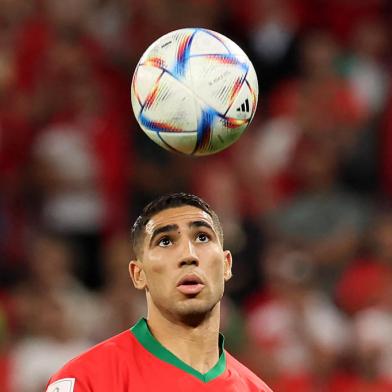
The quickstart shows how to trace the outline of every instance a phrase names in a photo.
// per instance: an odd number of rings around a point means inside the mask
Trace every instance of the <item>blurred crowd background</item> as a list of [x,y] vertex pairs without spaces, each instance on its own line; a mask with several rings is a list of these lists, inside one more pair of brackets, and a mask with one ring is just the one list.
[[[222,328],[227,338],[227,347],[278,392],[367,392],[392,391],[392,96],[391,83],[392,2],[385,0],[173,0],[0,0],[0,392],[43,392],[48,377],[66,361],[97,342],[125,329],[145,314],[144,295],[133,290],[126,268],[130,257],[129,228],[145,203],[160,194],[173,191],[189,191],[204,197],[220,215],[226,235],[224,245],[234,253],[234,277],[229,283],[223,304]],[[130,106],[130,80],[137,61],[147,46],[164,33],[183,27],[204,27],[219,31],[237,42],[249,54],[258,74],[260,87],[259,108],[252,124],[237,144],[219,154],[201,159],[171,154],[154,145],[138,128]]]

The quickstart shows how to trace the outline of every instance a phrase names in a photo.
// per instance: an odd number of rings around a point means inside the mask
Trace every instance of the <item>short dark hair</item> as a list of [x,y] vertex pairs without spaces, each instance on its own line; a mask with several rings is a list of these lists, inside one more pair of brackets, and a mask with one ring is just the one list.
[[145,228],[150,219],[155,215],[164,210],[189,205],[200,209],[210,215],[213,221],[214,226],[217,231],[220,241],[223,247],[223,231],[218,216],[204,200],[197,196],[189,193],[180,192],[178,193],[172,193],[163,195],[155,199],[145,206],[140,215],[136,220],[132,228],[131,235],[131,242],[134,255],[137,256],[140,243],[145,233]]

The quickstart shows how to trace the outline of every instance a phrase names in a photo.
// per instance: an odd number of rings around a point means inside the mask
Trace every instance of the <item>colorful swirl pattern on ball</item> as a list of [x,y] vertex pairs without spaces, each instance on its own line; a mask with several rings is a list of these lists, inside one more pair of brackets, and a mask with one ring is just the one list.
[[174,68],[172,72],[178,80],[185,76],[185,72],[190,56],[190,52],[193,39],[194,35],[195,35],[197,30],[195,30],[192,34],[188,34],[183,37],[180,41],[178,48],[177,55],[177,61]]

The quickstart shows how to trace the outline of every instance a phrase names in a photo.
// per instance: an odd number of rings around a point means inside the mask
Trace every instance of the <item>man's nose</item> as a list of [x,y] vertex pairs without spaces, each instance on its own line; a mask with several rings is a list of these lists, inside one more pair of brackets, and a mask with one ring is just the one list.
[[199,259],[194,245],[191,241],[187,241],[182,248],[182,253],[180,257],[179,264],[180,268],[186,265],[194,265],[198,266],[199,264]]

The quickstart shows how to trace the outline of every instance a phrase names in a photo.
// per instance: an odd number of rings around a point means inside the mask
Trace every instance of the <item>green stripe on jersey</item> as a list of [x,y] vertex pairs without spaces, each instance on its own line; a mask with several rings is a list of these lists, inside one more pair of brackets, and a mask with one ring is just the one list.
[[223,335],[219,334],[219,346],[220,356],[216,364],[206,373],[201,373],[184,362],[168,350],[160,343],[155,338],[151,333],[148,327],[146,319],[142,318],[131,328],[131,331],[136,338],[143,347],[152,354],[163,361],[168,363],[194,376],[204,382],[208,382],[220,376],[226,370],[226,358],[224,348],[224,339]]

